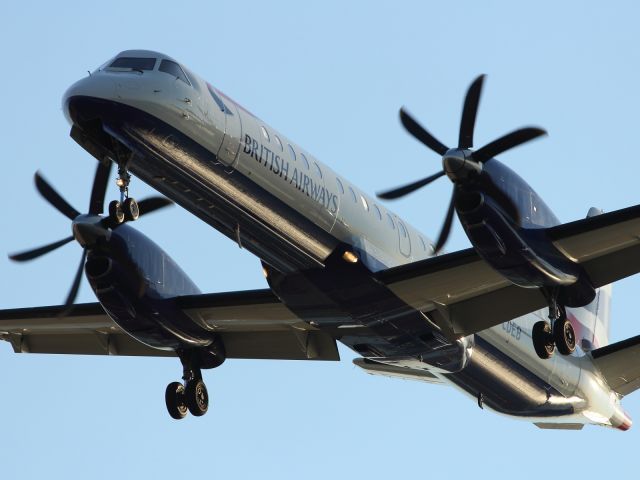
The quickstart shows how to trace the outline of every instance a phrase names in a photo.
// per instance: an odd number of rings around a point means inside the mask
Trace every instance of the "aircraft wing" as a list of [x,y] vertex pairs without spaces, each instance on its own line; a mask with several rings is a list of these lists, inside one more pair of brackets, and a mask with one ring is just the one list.
[[527,289],[515,286],[497,272],[478,256],[473,248],[435,257],[382,271],[377,273],[377,279],[387,285],[397,296],[408,304],[425,313],[451,338],[472,334],[544,307],[548,304],[538,289]]
[[561,225],[547,230],[548,236],[553,240],[556,247],[571,259],[579,263],[584,267],[595,286],[599,287],[639,272],[640,268],[640,205],[631,207]]
[[[332,337],[303,322],[290,311],[268,290],[249,291],[177,297],[178,304],[189,316],[200,316],[212,330],[220,335],[225,346],[227,358],[314,360],[339,360],[336,343]],[[0,310],[0,338],[9,342],[16,353],[43,353],[146,356],[175,356],[175,352],[156,349],[142,344],[124,332],[104,311],[99,303],[77,304],[69,315],[61,317],[66,307],[58,306]]]
[[[378,280],[384,283],[400,298],[415,308],[429,314],[430,318],[452,338],[477,332],[547,306],[546,300],[538,289],[526,289],[513,285],[482,260],[472,248],[461,251],[435,257],[382,271],[377,274]],[[640,272],[640,205],[553,227],[545,231],[559,250],[584,267],[595,287],[600,287],[631,275]]]

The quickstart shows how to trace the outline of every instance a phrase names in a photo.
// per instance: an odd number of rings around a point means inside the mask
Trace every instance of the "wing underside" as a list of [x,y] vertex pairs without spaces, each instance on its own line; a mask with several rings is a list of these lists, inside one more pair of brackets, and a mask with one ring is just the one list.
[[[327,334],[312,327],[295,316],[268,290],[252,291],[190,296],[177,298],[179,306],[190,316],[199,316],[215,334],[221,337],[228,358],[312,360],[339,360],[336,341]],[[122,330],[104,311],[99,303],[78,304],[69,315],[61,316],[65,310],[64,306],[40,307],[0,311],[0,338],[9,342],[16,353],[47,353],[103,355],[160,356],[175,356],[175,351],[152,348],[139,342]]]
[[[518,287],[510,283],[481,259],[472,248],[393,268],[377,273],[378,279],[385,284],[400,298],[413,307],[426,313],[452,338],[475,333],[547,306],[547,301],[539,289]],[[640,272],[640,205],[554,227],[546,232],[557,248],[574,261],[582,265],[596,288],[603,286],[631,275]]]

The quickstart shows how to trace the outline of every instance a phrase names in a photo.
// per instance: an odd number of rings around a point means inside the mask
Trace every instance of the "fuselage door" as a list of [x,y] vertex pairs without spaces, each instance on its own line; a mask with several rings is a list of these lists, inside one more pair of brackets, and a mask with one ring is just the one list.
[[234,168],[238,158],[241,136],[241,122],[237,107],[234,103],[212,87],[211,85],[207,84],[210,93],[214,101],[215,117],[223,116],[224,136],[221,147],[218,152],[218,160],[225,165],[229,167]]

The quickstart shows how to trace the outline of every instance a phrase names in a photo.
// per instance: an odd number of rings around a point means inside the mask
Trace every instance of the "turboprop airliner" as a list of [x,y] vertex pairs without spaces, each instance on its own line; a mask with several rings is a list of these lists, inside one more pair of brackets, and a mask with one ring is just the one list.
[[[167,54],[144,50],[123,51],[66,90],[62,108],[71,127],[71,137],[98,162],[87,214],[74,209],[38,172],[35,185],[44,198],[72,222],[72,236],[10,257],[17,261],[31,260],[75,239],[83,249],[82,260],[64,305],[0,311],[0,338],[10,342],[15,352],[163,356],[180,358],[183,380],[169,383],[164,398],[172,418],[205,414],[210,400],[201,372],[235,358],[315,360],[338,360],[337,341],[360,354],[354,363],[369,373],[453,386],[470,396],[478,406],[530,422],[544,429],[581,429],[586,423],[628,430],[632,421],[621,406],[621,399],[640,387],[640,337],[609,344],[611,283],[640,271],[640,205],[606,214],[592,207],[585,218],[563,225],[529,185],[495,157],[546,133],[538,127],[521,128],[474,149],[474,127],[485,76],[479,76],[467,90],[456,147],[447,147],[403,108],[399,117],[407,132],[439,156],[442,168],[430,176],[372,197]],[[131,225],[139,216],[168,205],[172,200],[260,259],[268,285],[267,289],[203,294],[170,257]],[[442,178],[452,182],[453,192],[441,232],[434,243],[389,208],[389,202]],[[457,216],[473,247],[448,254],[442,251]],[[97,298],[97,303],[73,305],[83,270]],[[133,178],[140,179],[165,196],[138,201],[131,195]],[[103,213],[106,187],[115,166],[120,194]]]

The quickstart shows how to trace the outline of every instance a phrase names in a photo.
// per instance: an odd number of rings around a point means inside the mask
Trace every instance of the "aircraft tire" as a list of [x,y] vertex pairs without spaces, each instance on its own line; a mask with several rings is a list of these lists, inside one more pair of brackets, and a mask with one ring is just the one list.
[[188,408],[185,402],[185,389],[182,383],[178,382],[172,382],[167,387],[165,393],[165,398],[167,409],[171,417],[178,420],[184,418],[188,412]]
[[547,321],[537,321],[532,328],[532,337],[534,349],[539,358],[544,359],[548,359],[553,355],[554,349],[554,342],[551,327]]
[[108,208],[109,216],[113,222],[117,225],[122,224],[125,219],[125,215],[122,210],[120,202],[116,200],[112,200],[109,204]]
[[138,219],[140,214],[139,208],[137,203],[134,198],[127,198],[124,202],[122,208],[126,221],[134,221]]
[[186,386],[185,393],[186,404],[191,414],[195,416],[201,416],[207,413],[209,401],[208,394],[205,383],[200,379],[195,379],[188,382]]
[[576,337],[574,329],[570,321],[566,317],[555,320],[553,331],[553,337],[559,352],[563,355],[570,355],[575,351],[576,345]]

